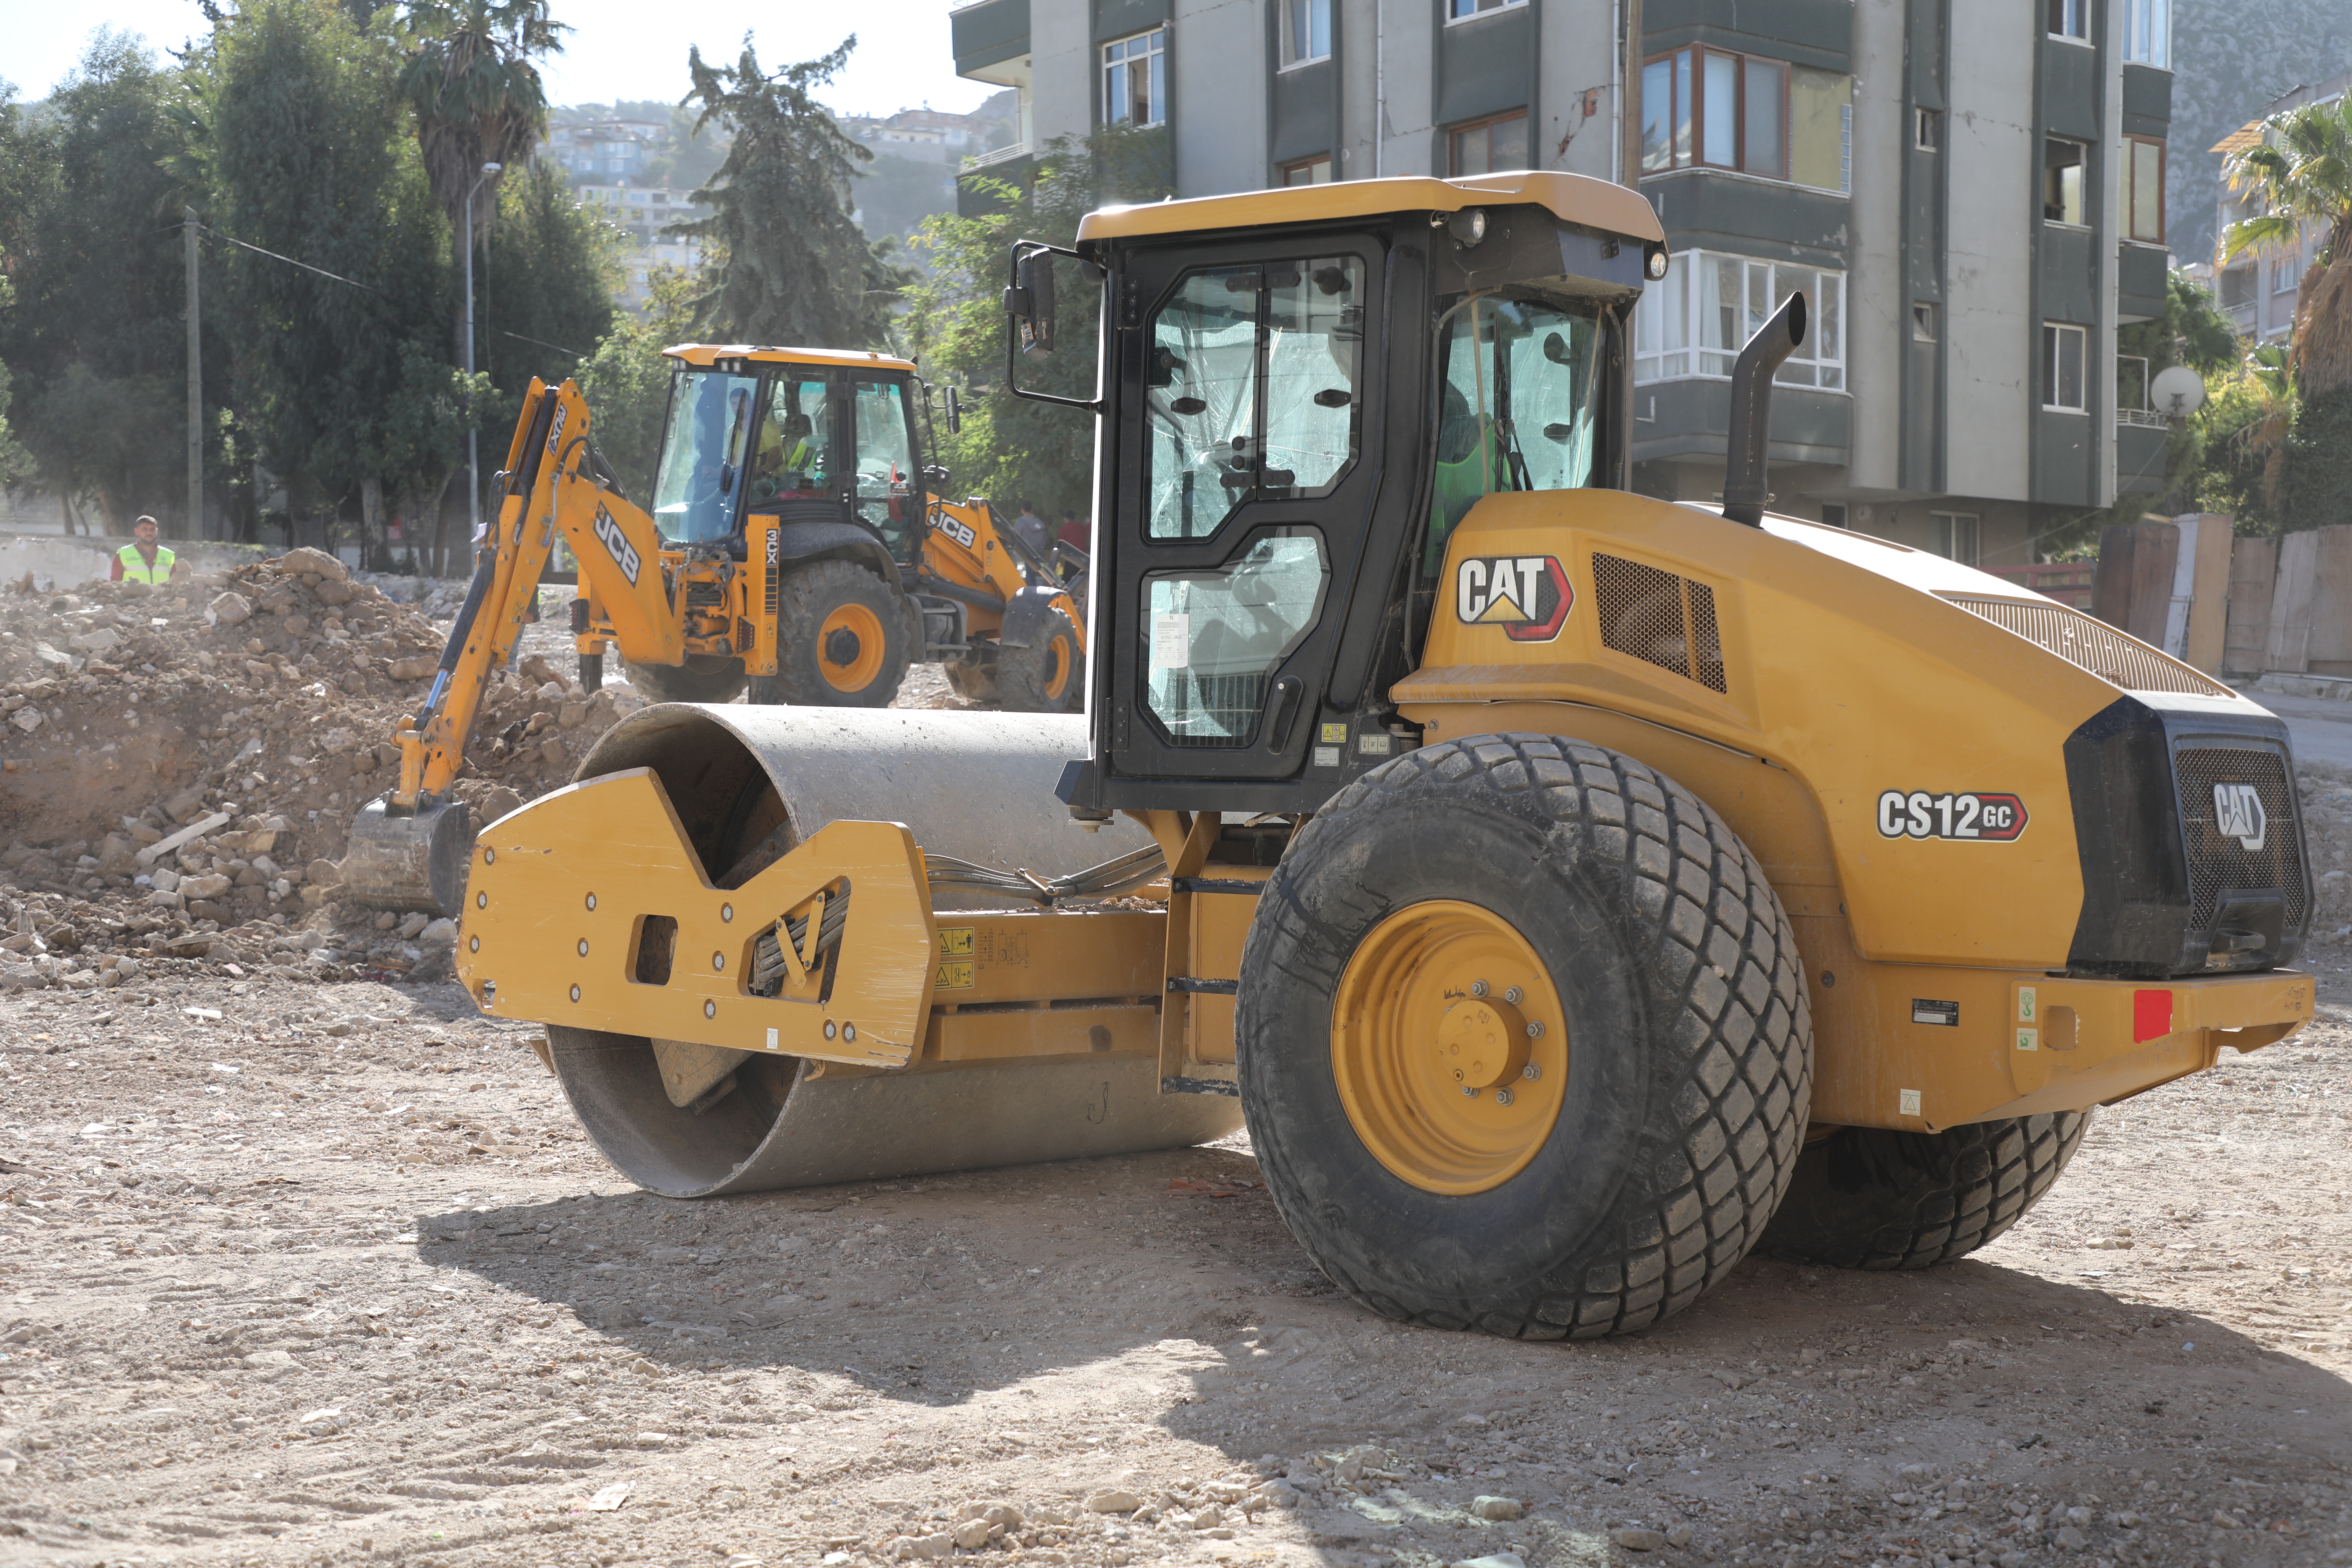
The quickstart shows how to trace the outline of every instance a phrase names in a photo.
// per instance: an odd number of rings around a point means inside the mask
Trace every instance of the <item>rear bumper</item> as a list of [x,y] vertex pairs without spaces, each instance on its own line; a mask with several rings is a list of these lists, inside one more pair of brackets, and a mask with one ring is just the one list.
[[2293,971],[2157,982],[2056,977],[2042,973],[1906,965],[1872,965],[1863,986],[1840,985],[1834,1009],[1874,1014],[1864,1027],[1849,1011],[1843,1028],[1822,1031],[1811,1118],[1815,1125],[1864,1125],[1935,1132],[1957,1125],[2107,1105],[2216,1064],[2224,1047],[2246,1053],[2291,1036],[2315,1016],[2313,977]]

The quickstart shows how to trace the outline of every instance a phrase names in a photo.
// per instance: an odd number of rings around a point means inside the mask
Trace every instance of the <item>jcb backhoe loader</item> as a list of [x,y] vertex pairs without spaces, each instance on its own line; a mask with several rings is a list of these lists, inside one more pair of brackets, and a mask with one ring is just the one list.
[[1267,1186],[1296,1236],[1336,1282],[1376,1311],[1431,1324],[1556,1339],[1637,1330],[1688,1305],[1750,1250],[1849,1268],[1924,1268],[1983,1246],[2043,1194],[2079,1145],[2090,1110],[2288,1036],[2313,1016],[2313,982],[2295,971],[2311,887],[2283,725],[2219,682],[2075,611],[1933,554],[1763,511],[1771,378],[1807,330],[1802,295],[1783,300],[1738,357],[1722,504],[1664,504],[1627,491],[1633,306],[1670,263],[1655,216],[1634,192],[1558,173],[1370,181],[1096,212],[1072,252],[1015,247],[1007,376],[1053,342],[1052,277],[1101,289],[1096,574],[1086,717],[1050,721],[678,706],[646,710],[609,732],[569,787],[487,827],[477,845],[459,968],[484,1010],[548,1024],[553,1066],[587,1130],[622,1172],[677,1197],[1171,1144],[1247,1125]]
[[873,353],[689,345],[665,351],[676,366],[650,512],[625,498],[590,437],[590,412],[574,384],[531,384],[509,446],[499,515],[424,703],[399,729],[399,783],[358,815],[343,868],[352,896],[371,907],[457,913],[473,824],[450,794],[488,675],[510,657],[557,540],[569,543],[581,573],[571,615],[583,686],[599,686],[606,650],[618,647],[633,683],[658,700],[725,702],[748,686],[755,702],[878,707],[892,700],[910,660],[944,663],[958,691],[1026,711],[1067,711],[1082,692],[1080,615],[1057,565],[999,521],[985,500],[952,503],[939,494],[948,476],[929,460],[930,405],[912,363]]

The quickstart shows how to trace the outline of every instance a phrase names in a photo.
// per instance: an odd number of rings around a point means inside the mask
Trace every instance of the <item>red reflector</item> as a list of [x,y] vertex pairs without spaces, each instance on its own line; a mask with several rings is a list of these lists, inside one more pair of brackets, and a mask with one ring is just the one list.
[[2139,989],[2134,994],[2134,1042],[2140,1043],[2173,1033],[2173,994],[2168,989]]

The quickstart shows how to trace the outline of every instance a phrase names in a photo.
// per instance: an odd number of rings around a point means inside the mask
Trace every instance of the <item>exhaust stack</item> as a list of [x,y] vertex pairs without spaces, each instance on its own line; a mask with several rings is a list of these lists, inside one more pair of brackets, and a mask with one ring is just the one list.
[[1727,519],[1751,526],[1760,526],[1763,507],[1771,499],[1767,481],[1770,395],[1778,366],[1805,340],[1808,317],[1807,296],[1798,291],[1751,337],[1739,354],[1732,376],[1726,477],[1722,495],[1722,513]]

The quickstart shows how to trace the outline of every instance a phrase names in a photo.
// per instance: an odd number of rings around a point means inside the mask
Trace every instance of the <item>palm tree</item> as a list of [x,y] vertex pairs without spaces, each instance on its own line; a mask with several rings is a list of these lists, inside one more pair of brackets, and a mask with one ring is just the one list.
[[2260,141],[2230,155],[2224,167],[2234,189],[2262,196],[2263,212],[2230,224],[2223,236],[2225,262],[2244,252],[2294,244],[2307,225],[2325,226],[2327,237],[2300,279],[2293,340],[2293,371],[2298,391],[2315,397],[2352,384],[2352,93],[2327,103],[2307,105],[2273,116],[2263,123]]
[[2260,465],[2260,489],[2264,506],[2275,514],[2295,405],[2294,374],[2291,360],[2277,343],[2259,345],[2247,356],[2242,371],[2252,399],[2252,416],[2229,437],[2242,462]]
[[433,195],[459,229],[470,191],[477,243],[486,242],[496,216],[496,181],[480,181],[480,166],[488,162],[517,168],[529,161],[547,126],[547,102],[535,58],[562,50],[560,35],[572,29],[549,18],[544,0],[412,0],[401,29],[408,47],[398,87],[414,110],[424,166]]

